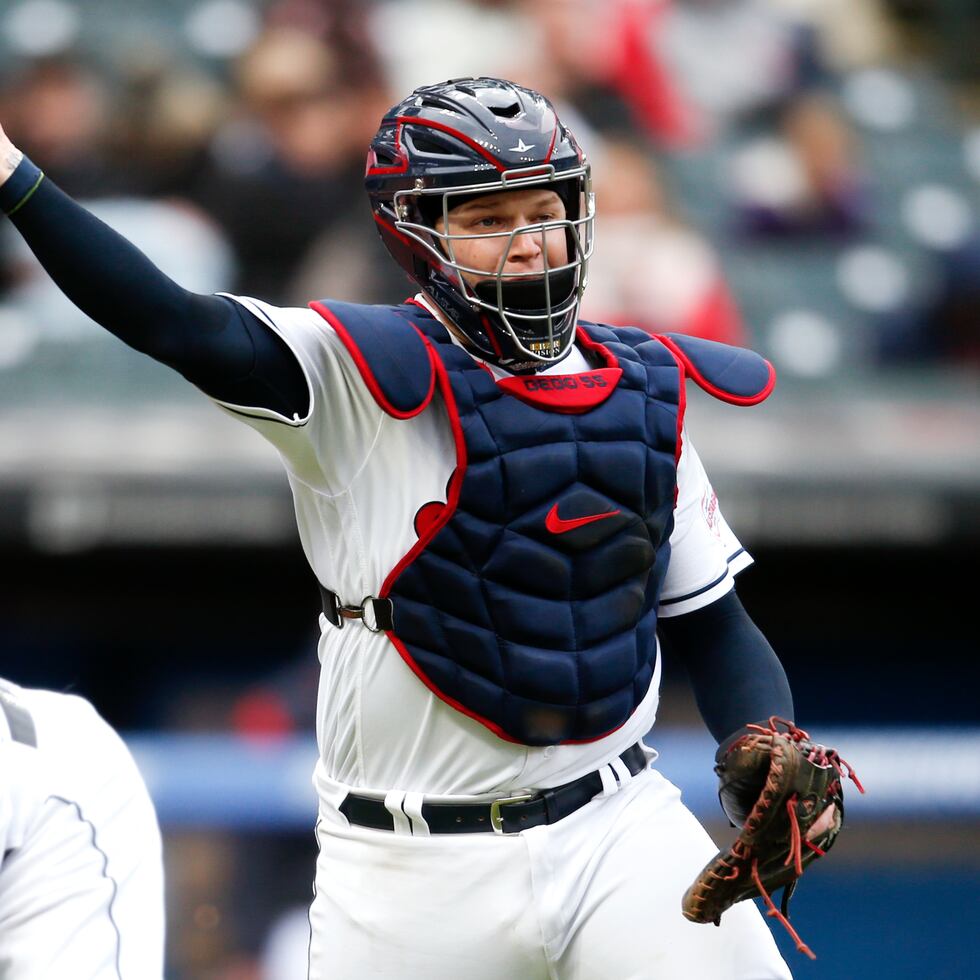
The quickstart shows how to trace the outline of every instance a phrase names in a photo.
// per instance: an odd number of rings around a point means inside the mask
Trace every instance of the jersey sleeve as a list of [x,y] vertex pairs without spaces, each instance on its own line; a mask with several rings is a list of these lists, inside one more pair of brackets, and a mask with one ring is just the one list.
[[308,389],[307,415],[288,417],[268,408],[234,404],[213,398],[219,407],[256,430],[275,447],[291,475],[318,492],[329,494],[341,493],[361,469],[377,440],[385,415],[367,389],[353,360],[336,333],[322,317],[309,308],[279,308],[248,297],[228,296],[256,316],[281,338],[300,364]]
[[671,556],[661,593],[658,616],[662,618],[686,614],[714,602],[733,588],[735,575],[753,562],[752,558],[733,533],[722,515],[717,496],[686,430],[682,434],[682,450],[677,472],[678,492],[674,515],[674,528],[670,537]]

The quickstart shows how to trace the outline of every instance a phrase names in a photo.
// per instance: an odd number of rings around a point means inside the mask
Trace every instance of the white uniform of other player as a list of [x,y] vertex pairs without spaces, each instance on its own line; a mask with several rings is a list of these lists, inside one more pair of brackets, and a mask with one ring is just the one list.
[[137,767],[121,739],[86,700],[76,696],[19,687],[5,680],[0,683],[0,977],[16,980],[161,980],[163,973],[164,905],[161,838],[154,809]]
[[[680,800],[680,792],[653,769],[632,778],[617,756],[643,737],[654,724],[659,694],[659,665],[647,696],[623,728],[591,743],[536,747],[507,742],[442,701],[419,681],[386,638],[355,623],[338,630],[321,617],[316,786],[321,801],[317,833],[321,850],[311,911],[310,978],[362,980],[367,977],[555,980],[626,980],[630,978],[780,978],[790,976],[758,911],[750,902],[736,905],[715,930],[682,918],[679,897],[717,848]],[[447,415],[439,396],[412,420],[394,420],[378,406],[335,331],[312,309],[279,309],[251,299],[237,298],[283,337],[303,367],[311,390],[308,415],[288,419],[262,408],[224,405],[276,446],[289,476],[303,549],[318,579],[352,604],[377,593],[388,572],[416,541],[413,516],[428,501],[443,501],[456,458]],[[697,452],[684,432],[670,561],[658,615],[687,614],[731,590],[734,574],[752,562],[724,521]],[[506,837],[490,834],[430,835],[421,813],[422,799],[471,803],[559,785],[598,769],[604,794],[558,822]],[[351,825],[337,807],[353,789],[382,799],[394,819],[395,834]],[[579,350],[546,370],[569,374],[589,368]]]

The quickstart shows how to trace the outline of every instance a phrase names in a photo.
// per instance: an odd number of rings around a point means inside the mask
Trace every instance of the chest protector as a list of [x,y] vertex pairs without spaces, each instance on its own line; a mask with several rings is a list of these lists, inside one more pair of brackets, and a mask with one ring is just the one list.
[[338,331],[378,404],[394,418],[408,419],[426,409],[438,389],[448,414],[456,446],[456,464],[445,500],[427,503],[415,517],[417,542],[389,573],[377,595],[391,600],[393,620],[387,636],[416,675],[443,700],[506,739],[532,746],[597,740],[623,725],[649,690],[656,661],[656,610],[669,559],[684,400],[684,377],[691,376],[714,395],[739,404],[753,404],[767,397],[775,382],[771,365],[749,351],[683,336],[653,337],[637,329],[580,324],[576,342],[596,367],[583,374],[513,377],[500,381],[451,340],[445,328],[419,306],[373,307],[328,301],[311,305]]

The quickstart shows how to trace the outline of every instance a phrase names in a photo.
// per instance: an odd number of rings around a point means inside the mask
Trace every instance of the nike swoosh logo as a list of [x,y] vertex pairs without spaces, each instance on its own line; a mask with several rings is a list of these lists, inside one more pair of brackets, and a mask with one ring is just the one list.
[[558,514],[558,504],[556,503],[546,516],[545,524],[547,529],[554,534],[561,534],[591,523],[620,514],[620,510],[616,510],[572,519],[561,519]]

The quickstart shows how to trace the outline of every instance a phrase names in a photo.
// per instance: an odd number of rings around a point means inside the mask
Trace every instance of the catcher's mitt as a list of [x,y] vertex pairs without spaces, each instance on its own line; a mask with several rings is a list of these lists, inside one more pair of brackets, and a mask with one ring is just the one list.
[[[739,901],[761,895],[768,907],[768,915],[777,917],[790,933],[801,953],[816,958],[788,922],[788,903],[797,882],[807,864],[826,853],[833,844],[844,822],[842,778],[848,775],[863,794],[863,788],[848,764],[833,750],[811,742],[807,733],[788,721],[773,716],[766,725],[748,725],[720,746],[715,769],[720,778],[719,798],[733,825],[742,827],[735,841],[710,861],[684,895],[681,906],[685,917],[693,922],[719,924],[722,913]],[[830,823],[808,840],[808,833],[832,804],[837,808]],[[771,892],[783,886],[782,911],[772,902]]]

